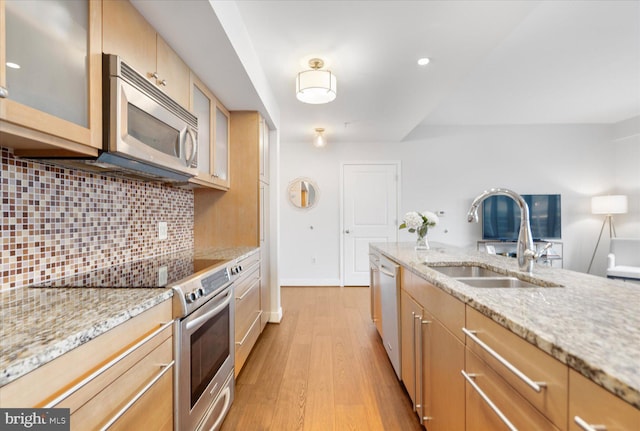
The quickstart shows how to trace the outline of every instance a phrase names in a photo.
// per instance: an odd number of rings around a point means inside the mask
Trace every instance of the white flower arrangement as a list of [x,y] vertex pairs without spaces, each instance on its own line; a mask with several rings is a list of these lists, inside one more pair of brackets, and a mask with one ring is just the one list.
[[420,238],[426,237],[429,228],[438,225],[439,219],[436,214],[430,211],[424,211],[421,213],[414,211],[407,212],[404,217],[403,222],[399,227],[399,229],[403,229],[408,228],[408,231],[412,233],[416,232]]

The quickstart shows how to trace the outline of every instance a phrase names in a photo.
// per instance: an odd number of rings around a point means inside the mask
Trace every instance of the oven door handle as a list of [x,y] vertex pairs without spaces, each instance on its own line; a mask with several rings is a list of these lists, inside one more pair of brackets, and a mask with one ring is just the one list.
[[194,328],[199,326],[220,312],[224,308],[228,305],[233,297],[232,290],[229,290],[226,295],[226,299],[221,303],[211,310],[200,316],[186,323],[185,328],[186,330],[190,330]]

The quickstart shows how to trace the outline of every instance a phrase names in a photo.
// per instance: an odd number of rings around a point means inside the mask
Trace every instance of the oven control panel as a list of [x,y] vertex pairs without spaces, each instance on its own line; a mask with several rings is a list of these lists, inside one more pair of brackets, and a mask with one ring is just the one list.
[[222,287],[229,283],[231,280],[228,269],[225,268],[201,279],[200,282],[184,293],[185,299],[187,303],[192,303],[203,297],[205,297],[217,291]]
[[242,265],[238,264],[239,265],[235,265],[231,266],[230,271],[230,272],[232,276],[236,276],[240,274],[243,270],[243,269]]

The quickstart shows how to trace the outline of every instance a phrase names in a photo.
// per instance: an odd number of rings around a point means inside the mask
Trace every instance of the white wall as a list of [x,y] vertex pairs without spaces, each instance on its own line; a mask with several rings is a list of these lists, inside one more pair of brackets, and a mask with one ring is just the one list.
[[[346,161],[402,160],[402,175],[400,217],[408,210],[444,210],[446,214],[439,226],[429,232],[429,239],[465,247],[475,247],[475,241],[481,237],[481,225],[466,223],[466,214],[473,198],[488,187],[507,187],[524,194],[545,193],[562,193],[564,268],[585,272],[597,239],[602,219],[590,214],[590,198],[594,195],[610,193],[628,193],[633,213],[620,217],[618,233],[638,234],[639,195],[640,181],[638,177],[639,155],[638,138],[612,141],[612,127],[605,125],[550,125],[544,126],[438,126],[418,130],[402,143],[332,144],[328,135],[329,145],[323,149],[314,148],[310,142],[283,142],[281,148],[281,188],[300,175],[316,181],[321,192],[317,207],[305,211],[297,209],[286,201],[286,193],[281,193],[281,245],[280,276],[282,285],[339,284],[340,163]],[[604,274],[608,242],[601,244],[591,273]],[[414,241],[414,235],[400,230],[399,241]]]

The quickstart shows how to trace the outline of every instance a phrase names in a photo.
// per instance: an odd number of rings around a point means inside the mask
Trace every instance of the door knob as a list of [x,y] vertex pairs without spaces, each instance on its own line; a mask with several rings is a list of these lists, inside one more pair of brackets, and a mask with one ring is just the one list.
[[350,230],[348,229],[344,231],[346,232],[344,233],[349,234],[350,232]]

